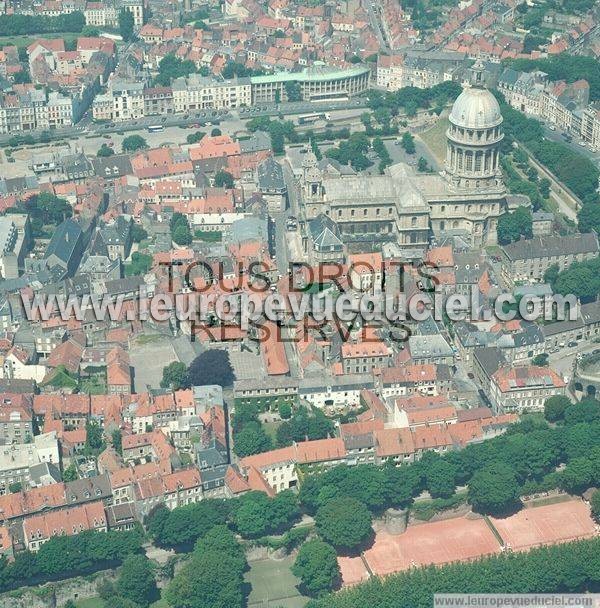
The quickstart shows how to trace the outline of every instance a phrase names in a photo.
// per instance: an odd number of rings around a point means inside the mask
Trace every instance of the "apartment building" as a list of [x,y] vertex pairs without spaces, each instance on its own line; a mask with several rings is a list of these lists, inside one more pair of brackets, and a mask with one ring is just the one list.
[[598,236],[594,233],[584,233],[566,236],[541,236],[525,239],[501,247],[502,269],[502,276],[508,285],[513,285],[518,281],[541,281],[549,267],[553,265],[558,265],[559,270],[563,270],[576,261],[580,262],[591,259],[597,256],[599,252]]
[[589,104],[589,83],[584,80],[578,80],[572,83],[561,81],[552,82],[546,73],[538,71],[528,73],[515,71],[511,68],[506,68],[499,77],[498,88],[511,106],[526,114],[539,118],[555,126],[561,130],[569,132],[595,148],[600,148],[600,112],[598,106]]
[[22,94],[11,92],[0,93],[0,133],[18,133],[27,132],[37,129],[47,130],[65,126],[70,126],[74,123],[73,99],[57,91],[50,92],[47,97],[44,90],[33,89]]
[[369,68],[361,67],[355,67],[347,69],[341,69],[322,66],[315,66],[299,72],[279,72],[269,75],[250,77],[252,89],[252,104],[288,100],[289,91],[293,88],[297,89],[301,99],[305,101],[312,100],[316,101],[342,97],[350,97],[360,94],[368,89],[370,74]]
[[391,354],[391,350],[382,340],[372,340],[368,341],[355,343],[351,342],[347,342],[343,343],[341,348],[342,358],[342,362],[344,374],[359,373],[369,373],[376,369],[387,367],[389,358]]
[[27,485],[31,478],[30,468],[41,463],[46,463],[58,465],[60,461],[59,447],[56,432],[53,432],[35,436],[32,443],[21,443],[2,446],[0,450],[0,494],[7,494],[13,484]]
[[118,24],[118,14],[117,10],[114,6],[100,2],[87,2],[83,12],[85,19],[86,25],[93,27],[116,27]]
[[551,369],[546,367],[529,366],[527,367],[501,367],[490,377],[490,400],[496,413],[515,413],[519,414],[528,411],[543,411],[545,400],[556,395],[564,395],[566,385],[562,378]]

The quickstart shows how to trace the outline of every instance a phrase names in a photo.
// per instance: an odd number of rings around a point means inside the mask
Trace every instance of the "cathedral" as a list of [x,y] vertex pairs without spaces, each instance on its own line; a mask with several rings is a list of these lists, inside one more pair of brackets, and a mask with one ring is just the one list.
[[[307,153],[303,161],[301,184],[306,217],[309,222],[323,213],[336,224],[342,239],[349,251],[364,251],[377,249],[385,242],[397,242],[400,247],[413,250],[426,248],[432,236],[438,241],[451,236],[461,236],[474,247],[495,244],[497,240],[496,228],[499,216],[507,210],[507,195],[500,168],[500,147],[503,139],[501,110],[494,96],[482,84],[482,65],[473,66],[470,81],[456,100],[450,113],[444,170],[438,173],[419,173],[404,163],[392,164],[382,176],[346,175],[326,175],[313,153]],[[310,233],[305,248],[310,250]]]

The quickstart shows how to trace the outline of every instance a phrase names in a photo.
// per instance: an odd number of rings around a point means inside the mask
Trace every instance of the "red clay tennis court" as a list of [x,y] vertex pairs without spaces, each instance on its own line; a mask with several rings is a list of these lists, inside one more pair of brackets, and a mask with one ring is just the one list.
[[597,534],[596,526],[591,516],[589,505],[580,500],[571,500],[565,502],[523,509],[510,517],[499,519],[491,518],[491,521],[507,546],[514,550],[524,550],[542,544],[553,544],[591,537]]
[[338,564],[340,569],[342,581],[344,586],[350,586],[355,585],[368,579],[369,575],[363,560],[359,557],[338,557]]
[[372,572],[377,575],[384,575],[418,566],[433,564],[441,564],[456,561],[472,559],[481,556],[500,552],[500,545],[494,534],[483,519],[467,519],[465,516],[446,520],[411,526],[401,535],[392,535],[382,531],[378,533],[372,547],[363,554]]

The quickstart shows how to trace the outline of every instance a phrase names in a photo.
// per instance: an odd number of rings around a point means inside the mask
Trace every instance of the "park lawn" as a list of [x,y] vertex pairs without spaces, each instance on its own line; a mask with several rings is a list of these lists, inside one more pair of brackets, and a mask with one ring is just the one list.
[[272,438],[273,442],[276,442],[276,438],[277,430],[283,421],[276,421],[272,422],[267,422],[262,425],[266,433]]
[[52,39],[61,38],[65,40],[65,44],[76,41],[78,37],[82,37],[82,33],[66,32],[60,33],[51,33],[41,34],[38,36],[32,35],[0,36],[0,47],[7,46],[27,47],[28,46],[38,39]]
[[[105,604],[101,598],[97,597],[91,597],[93,598],[83,599],[76,602],[76,608],[105,608]],[[169,608],[167,603],[165,599],[162,598],[151,604],[150,608]]]
[[99,395],[107,393],[105,374],[95,374],[87,378],[80,378],[80,392],[92,395]]
[[266,559],[250,563],[250,569],[245,575],[245,579],[251,586],[251,591],[247,603],[248,607],[281,608],[301,608],[308,602],[308,598],[301,595],[296,586],[300,580],[292,574],[291,569],[293,558],[289,556],[282,560],[276,560]]
[[222,233],[219,231],[208,231],[196,230],[193,238],[206,242],[221,242],[222,238]]
[[76,601],[75,605],[78,608],[104,608],[104,604],[103,600],[99,597],[93,597]]
[[440,117],[440,118],[433,127],[419,134],[419,137],[439,162],[443,165],[446,153],[446,131],[449,125],[449,120],[445,117]]
[[160,334],[144,334],[136,337],[136,343],[140,345],[151,344],[159,342],[165,337]]

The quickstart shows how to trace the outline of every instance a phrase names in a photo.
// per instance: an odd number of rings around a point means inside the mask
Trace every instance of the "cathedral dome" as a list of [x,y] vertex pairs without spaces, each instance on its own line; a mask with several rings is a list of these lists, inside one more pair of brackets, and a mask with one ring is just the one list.
[[499,105],[494,95],[486,89],[477,87],[467,86],[455,101],[449,117],[451,123],[459,127],[470,129],[486,129],[496,127],[502,122],[502,118]]

